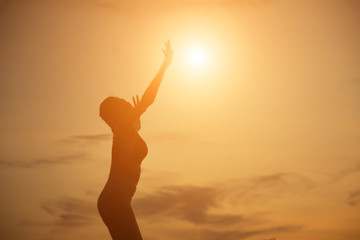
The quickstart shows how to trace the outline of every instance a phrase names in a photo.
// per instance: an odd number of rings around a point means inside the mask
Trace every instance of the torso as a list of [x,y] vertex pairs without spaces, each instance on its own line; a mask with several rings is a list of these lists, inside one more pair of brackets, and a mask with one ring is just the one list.
[[133,195],[136,189],[136,186],[139,180],[141,171],[141,163],[146,156],[148,151],[147,145],[135,129],[127,129],[126,131],[114,132],[113,138],[112,155],[111,169],[108,181],[111,185],[124,187],[129,190],[130,194]]

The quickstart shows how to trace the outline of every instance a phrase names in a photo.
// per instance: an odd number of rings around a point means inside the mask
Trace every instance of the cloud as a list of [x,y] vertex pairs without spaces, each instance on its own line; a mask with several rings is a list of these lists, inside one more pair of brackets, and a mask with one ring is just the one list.
[[348,203],[352,206],[358,206],[360,203],[360,189],[359,189],[355,191],[350,193],[348,199]]
[[287,190],[291,188],[297,187],[298,190],[302,190],[311,188],[315,185],[314,184],[311,180],[301,175],[293,173],[274,173],[276,174],[271,174],[262,176],[258,176],[250,179],[248,181],[256,188],[272,188],[277,187],[282,189]]
[[[70,136],[59,141],[59,142],[64,143],[81,143],[85,144],[92,143],[98,143],[104,141],[108,141],[112,140],[112,134],[108,133],[110,134],[96,134],[82,135],[78,135]],[[190,141],[194,139],[194,136],[188,135],[178,132],[165,132],[161,133],[157,133],[150,136],[150,140],[152,141],[163,142],[185,142]]]
[[[224,198],[229,197],[222,189],[214,187],[184,186],[164,186],[154,193],[145,195],[144,197],[134,199],[133,206],[137,216],[144,218],[150,218],[152,222],[161,221],[182,220],[192,223],[194,228],[190,232],[193,239],[210,240],[235,240],[245,239],[259,234],[261,240],[263,236],[275,236],[276,234],[300,231],[303,227],[299,225],[287,225],[273,226],[267,222],[271,227],[257,227],[256,224],[265,223],[255,217],[245,217],[240,213],[234,212],[230,214],[212,214],[213,210],[218,210],[222,208],[221,202]],[[263,184],[268,187],[273,186],[281,182],[288,182],[286,174],[274,174],[276,175],[262,176],[248,180],[254,184]],[[174,234],[178,235],[178,231],[190,231],[185,229],[182,230],[174,229]],[[231,190],[236,191],[236,186]]]
[[198,225],[227,226],[237,223],[248,221],[241,213],[221,214],[213,214],[209,211],[221,209],[223,203],[227,201],[233,204],[252,205],[262,203],[270,200],[276,197],[288,194],[299,194],[312,188],[315,184],[310,180],[297,174],[289,173],[276,173],[276,174],[260,176],[254,178],[244,179],[239,179],[218,183],[210,187],[190,186],[166,186],[160,187],[157,191],[152,194],[147,194],[142,197],[134,199],[134,208],[139,215],[146,217],[156,215],[183,220]]
[[69,228],[77,227],[81,227],[93,224],[93,217],[96,216],[97,212],[96,208],[96,204],[92,202],[74,198],[65,198],[53,201],[50,201],[42,205],[39,207],[53,217],[53,221],[49,224],[59,227],[71,227]]
[[209,187],[185,186],[167,186],[162,188],[153,194],[148,194],[144,197],[135,199],[133,206],[139,216],[148,217],[146,216],[160,215],[170,217],[187,221],[192,223],[201,225],[205,224],[210,225],[230,225],[240,221],[244,218],[240,215],[228,214],[211,214],[208,212],[211,208],[220,207],[217,198],[218,192],[215,188]]
[[[134,199],[132,204],[137,216],[144,219],[150,219],[154,223],[171,220],[181,220],[193,224],[193,229],[198,235],[197,239],[216,240],[244,239],[251,236],[263,234],[268,235],[272,233],[298,231],[302,227],[293,225],[275,226],[266,228],[262,227],[256,228],[256,224],[265,223],[255,217],[244,216],[241,212],[234,212],[228,213],[223,210],[223,199],[235,197],[228,192],[242,191],[243,193],[244,189],[237,189],[238,185],[233,184],[231,190],[228,182],[224,182],[213,186],[193,186],[189,185],[179,186],[162,186],[152,193],[143,195]],[[40,208],[51,216],[53,220],[45,224],[54,226],[70,228],[88,226],[93,224],[94,217],[98,215],[95,203],[82,199],[65,197],[42,204]],[[258,189],[263,189],[276,188],[277,185],[290,185],[295,182],[292,178],[303,178],[287,173],[279,173],[275,174],[260,176],[254,178],[237,180],[245,182],[253,186],[257,185]],[[227,187],[229,191],[224,191],[222,187]],[[92,192],[87,194],[94,196]],[[239,231],[239,227],[245,230]]]
[[[248,231],[240,231],[236,230],[224,231],[204,230],[201,237],[202,240],[239,240],[248,238],[248,237],[261,234],[267,236],[286,232],[295,232],[300,230],[303,228],[300,226],[295,226],[288,225],[290,226],[284,226],[254,230]],[[258,238],[261,239],[263,238]]]
[[94,143],[98,143],[104,141],[110,141],[112,137],[112,134],[93,134],[91,135],[77,135],[68,137],[59,141],[61,143],[81,143],[85,144]]
[[244,205],[252,205],[266,202],[271,200],[271,199],[285,195],[295,195],[311,189],[315,186],[315,183],[311,180],[301,175],[294,173],[276,173],[267,175],[252,177],[254,178],[235,179],[229,180],[222,184],[223,195],[228,195],[229,201],[234,204],[238,204],[240,202]]
[[35,159],[30,161],[10,160],[0,160],[0,167],[15,168],[29,168],[46,167],[56,165],[67,165],[80,160],[87,156],[87,154],[83,153],[76,153],[78,154],[74,154],[61,156],[49,158],[43,158]]
[[326,175],[328,175],[330,179],[329,178],[329,183],[332,183],[337,182],[351,175],[359,172],[360,170],[360,162],[358,162],[353,166],[349,167],[343,170],[341,170],[335,173],[326,173]]
[[[204,145],[212,147],[217,146],[212,142],[207,140],[201,139],[201,136],[197,136],[190,134],[186,134],[178,132],[161,132],[159,133],[155,133],[150,135],[146,140],[150,143],[162,143],[183,144],[181,143],[188,144],[195,144]],[[107,142],[112,141],[112,134],[108,134],[100,134],[78,135],[70,136],[60,140],[58,143],[71,144],[78,144],[82,145],[93,144],[97,144],[101,142]]]

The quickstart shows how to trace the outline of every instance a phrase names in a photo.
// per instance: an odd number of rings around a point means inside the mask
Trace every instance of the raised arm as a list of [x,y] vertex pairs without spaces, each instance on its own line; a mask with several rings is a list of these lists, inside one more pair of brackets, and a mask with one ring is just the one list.
[[141,116],[146,110],[154,101],[155,99],[164,74],[166,70],[172,61],[173,51],[169,40],[168,39],[166,43],[165,41],[165,49],[162,50],[164,54],[164,60],[158,72],[155,77],[149,85],[145,91],[140,101],[137,100],[137,104],[136,105],[134,100],[134,115],[133,117],[137,118]]

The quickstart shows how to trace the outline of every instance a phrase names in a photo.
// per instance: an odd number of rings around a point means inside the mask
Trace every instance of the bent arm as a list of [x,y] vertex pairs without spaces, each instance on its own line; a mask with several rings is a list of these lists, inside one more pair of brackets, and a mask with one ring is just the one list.
[[154,101],[156,97],[157,93],[165,72],[172,60],[173,51],[170,44],[170,43],[169,39],[165,44],[165,51],[163,48],[163,51],[165,58],[158,72],[154,78],[145,91],[140,101],[136,105],[134,109],[134,118],[139,118]]

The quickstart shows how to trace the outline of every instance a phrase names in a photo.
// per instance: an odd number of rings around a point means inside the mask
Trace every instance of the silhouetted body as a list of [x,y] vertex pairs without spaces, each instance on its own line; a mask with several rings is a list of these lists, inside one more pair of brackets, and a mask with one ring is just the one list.
[[128,126],[120,130],[114,130],[113,136],[112,159],[111,168],[109,178],[98,200],[98,210],[104,222],[107,226],[113,239],[142,239],[134,214],[131,207],[131,200],[136,190],[136,186],[140,178],[141,166],[140,166],[147,153],[147,146],[143,140],[132,126]]
[[131,207],[131,201],[136,189],[137,184],[139,180],[141,171],[141,163],[147,154],[148,150],[146,144],[137,132],[140,130],[140,117],[153,102],[155,98],[164,73],[172,60],[172,51],[169,40],[164,51],[165,59],[158,73],[144,93],[140,101],[137,95],[135,100],[133,96],[134,107],[129,103],[122,99],[114,97],[108,97],[100,104],[100,115],[105,122],[111,127],[113,134],[112,156],[111,167],[109,177],[98,199],[97,207],[101,217],[110,232],[112,239],[117,240],[142,240],[142,238],[135,216]]

